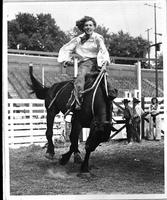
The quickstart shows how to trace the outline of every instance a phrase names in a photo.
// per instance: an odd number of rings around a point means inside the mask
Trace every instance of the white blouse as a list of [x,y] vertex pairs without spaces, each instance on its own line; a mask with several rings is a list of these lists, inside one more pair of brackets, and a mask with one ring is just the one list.
[[97,58],[97,62],[99,67],[101,67],[106,61],[109,63],[110,63],[110,59],[109,54],[105,45],[103,37],[99,34],[94,32],[90,38],[83,44],[81,42],[81,38],[79,37],[82,37],[86,34],[84,33],[74,38],[62,47],[59,52],[58,58],[58,62],[69,61],[71,61],[72,57],[71,53],[75,53],[81,56],[82,60],[86,60],[90,58]]
[[160,112],[160,108],[158,104],[151,104],[150,107],[149,112],[150,110],[150,114],[155,115]]
[[135,117],[139,116],[140,118],[144,113],[144,112],[140,105],[138,105],[140,104],[136,105],[134,109],[134,113],[133,116]]

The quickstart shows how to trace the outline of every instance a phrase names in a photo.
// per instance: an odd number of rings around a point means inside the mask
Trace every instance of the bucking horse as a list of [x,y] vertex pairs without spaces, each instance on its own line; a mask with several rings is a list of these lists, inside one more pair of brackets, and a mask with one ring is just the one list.
[[[89,160],[91,152],[93,152],[100,143],[109,141],[110,136],[111,132],[114,128],[112,124],[112,108],[113,110],[112,101],[117,95],[118,90],[114,89],[113,92],[113,98],[109,98],[106,90],[105,77],[106,70],[102,70],[99,72],[87,74],[86,78],[85,89],[83,95],[83,100],[81,110],[72,110],[71,128],[70,137],[70,147],[68,152],[64,153],[61,157],[59,161],[61,165],[65,165],[69,160],[72,154],[74,153],[74,159],[81,163],[80,173],[84,173],[89,172]],[[61,111],[65,115],[68,111],[67,104],[69,100],[74,89],[74,79],[53,84],[51,87],[47,87],[41,84],[33,74],[33,67],[29,65],[29,73],[31,81],[30,85],[32,93],[35,93],[37,98],[45,100],[45,106],[47,113],[46,120],[47,118],[47,123],[46,136],[48,143],[46,153],[46,157],[52,159],[55,153],[54,146],[52,138],[53,134],[53,125],[55,116]],[[79,136],[83,128],[90,128],[90,132],[88,137],[85,143],[85,151],[86,151],[84,159],[82,160],[78,146]]]

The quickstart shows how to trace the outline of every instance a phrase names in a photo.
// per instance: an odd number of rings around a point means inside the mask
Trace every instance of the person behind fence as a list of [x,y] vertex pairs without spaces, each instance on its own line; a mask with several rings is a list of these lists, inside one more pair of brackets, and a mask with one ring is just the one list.
[[147,136],[149,140],[161,140],[161,134],[160,119],[161,121],[160,116],[160,106],[157,98],[155,97],[154,96],[151,100],[151,103],[149,109],[149,129],[148,136]]
[[133,114],[132,118],[133,134],[134,139],[136,142],[140,142],[141,141],[140,132],[141,118],[143,117],[145,113],[139,104],[140,102],[141,101],[136,98],[133,98]]
[[122,101],[125,107],[123,113],[123,118],[125,119],[125,123],[127,135],[127,140],[128,144],[132,144],[132,121],[133,111],[131,107],[129,105],[130,100],[126,99],[125,99]]
[[[104,42],[103,36],[95,32],[96,25],[96,21],[92,17],[86,16],[81,19],[77,21],[76,20],[76,25],[78,28],[82,33],[81,35],[75,37],[61,48],[59,51],[58,58],[58,62],[63,63],[64,67],[65,66],[73,65],[72,53],[73,53],[77,54],[79,59],[78,62],[78,75],[74,82],[74,86],[76,95],[75,96],[77,100],[76,109],[80,109],[81,108],[82,96],[82,92],[84,89],[85,79],[86,73],[88,73],[92,71],[98,71],[106,64],[108,65],[110,62],[110,57]],[[107,80],[108,84],[108,88],[109,96],[112,101],[116,96],[117,98],[117,90],[113,88],[112,87],[111,83]]]

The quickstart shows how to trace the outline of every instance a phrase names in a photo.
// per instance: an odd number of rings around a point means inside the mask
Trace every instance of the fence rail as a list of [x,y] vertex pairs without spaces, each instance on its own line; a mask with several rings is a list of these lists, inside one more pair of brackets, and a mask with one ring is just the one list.
[[[32,144],[45,144],[46,142],[45,132],[46,130],[46,112],[43,100],[33,99],[8,99],[8,130],[9,146],[12,147],[17,147],[24,146]],[[65,123],[64,118],[62,113],[59,113],[55,118],[53,129],[53,138],[62,135],[65,131]]]
[[[49,56],[58,57],[58,52],[48,52],[38,51],[24,50],[12,49],[8,49],[8,53],[17,54],[31,55],[42,56]],[[148,61],[148,58],[141,58],[127,57],[123,57],[111,56],[109,57],[113,60],[132,60],[137,62],[138,61]],[[150,58],[151,61],[155,61],[155,58]]]
[[[43,100],[35,99],[8,99],[8,142],[10,147],[15,148],[23,146],[27,146],[33,144],[43,145],[47,142],[45,134],[46,130],[46,111]],[[63,136],[63,138],[66,134],[66,123],[64,119],[63,113],[59,113],[55,118],[54,122],[53,131],[53,141],[55,137]],[[115,104],[113,110],[114,112],[113,117],[118,120],[123,118],[121,114],[119,114],[119,108]],[[145,110],[147,111],[149,107],[151,100],[151,98],[145,98],[144,109]],[[119,134],[119,135],[115,136],[115,139],[119,137],[125,138],[126,136],[126,132],[124,128]],[[116,98],[116,102],[121,106],[123,106],[122,103],[123,98]],[[160,108],[163,113],[164,107],[162,103]],[[161,113],[162,125],[163,123],[164,115],[162,114]],[[117,124],[116,123],[116,128],[120,128],[121,125]],[[164,98],[159,98],[159,102],[160,101]],[[86,139],[83,135],[84,140]],[[162,128],[163,130],[163,125]]]

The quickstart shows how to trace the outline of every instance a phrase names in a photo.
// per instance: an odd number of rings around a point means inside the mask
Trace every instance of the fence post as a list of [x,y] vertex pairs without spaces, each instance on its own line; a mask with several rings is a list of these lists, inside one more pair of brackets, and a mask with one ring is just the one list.
[[[144,124],[145,126],[145,122],[143,118],[142,117],[141,124],[141,139],[144,138],[145,138],[145,133],[144,130],[145,132]],[[144,107],[145,100],[144,97],[141,97],[141,108],[144,110],[145,105]]]
[[15,103],[11,102],[10,103],[10,117],[11,129],[10,133],[11,141],[11,147],[14,148],[14,133],[15,135],[14,128],[14,111],[13,104]]
[[30,122],[30,144],[33,144],[33,102],[29,102],[29,108]]
[[43,65],[42,68],[42,83],[44,86],[45,81],[44,80],[45,69]]
[[137,63],[137,81],[139,93],[139,98],[141,101],[141,63],[139,60]]

